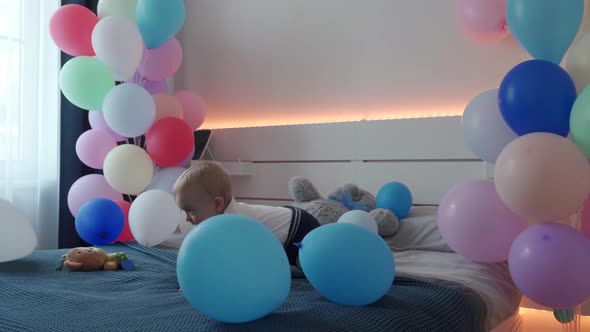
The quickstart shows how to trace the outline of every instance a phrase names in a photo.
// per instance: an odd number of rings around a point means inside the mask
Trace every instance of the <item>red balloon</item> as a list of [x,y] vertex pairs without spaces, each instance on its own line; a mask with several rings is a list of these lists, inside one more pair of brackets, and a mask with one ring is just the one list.
[[191,152],[194,147],[194,137],[193,130],[181,119],[173,117],[165,117],[155,122],[146,134],[146,145],[147,151],[153,161],[158,165],[162,167],[171,167],[176,165],[183,161]]
[[114,202],[122,209],[124,217],[124,227],[118,238],[117,237],[116,242],[124,242],[133,241],[134,237],[130,229],[128,218],[129,212],[131,205],[132,204],[128,202],[123,200],[119,200]]
[[53,14],[50,20],[49,27],[51,37],[57,46],[64,52],[73,56],[95,56],[91,40],[92,32],[99,19],[91,10],[83,6],[74,4],[69,5],[64,5]]

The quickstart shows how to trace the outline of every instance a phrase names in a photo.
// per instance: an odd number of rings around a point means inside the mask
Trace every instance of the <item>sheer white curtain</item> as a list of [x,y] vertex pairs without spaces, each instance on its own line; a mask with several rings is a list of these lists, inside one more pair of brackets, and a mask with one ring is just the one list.
[[58,84],[58,76],[60,65],[59,51],[50,38],[48,25],[50,17],[60,6],[60,0],[0,0],[0,197],[11,202],[28,216],[32,222],[39,240],[38,249],[56,248],[58,243],[59,163],[59,122],[60,96]]

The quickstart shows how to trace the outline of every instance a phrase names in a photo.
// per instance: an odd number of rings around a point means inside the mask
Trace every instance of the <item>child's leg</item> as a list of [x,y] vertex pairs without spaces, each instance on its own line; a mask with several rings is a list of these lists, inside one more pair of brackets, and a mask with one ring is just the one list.
[[289,206],[288,206],[292,211],[292,217],[290,229],[284,247],[290,264],[300,268],[298,258],[299,249],[294,244],[302,241],[305,236],[314,229],[320,226],[320,224],[317,219],[307,212],[301,209]]

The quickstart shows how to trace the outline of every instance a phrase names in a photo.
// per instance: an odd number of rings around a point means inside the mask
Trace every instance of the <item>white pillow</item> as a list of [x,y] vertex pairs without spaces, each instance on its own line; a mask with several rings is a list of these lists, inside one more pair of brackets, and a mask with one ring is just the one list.
[[398,252],[412,250],[420,250],[444,252],[454,252],[448,245],[446,241],[442,236],[439,230],[437,222],[437,213],[438,207],[434,206],[428,206],[424,207],[413,207],[408,216],[400,221],[400,229],[392,236],[384,238],[394,252]]

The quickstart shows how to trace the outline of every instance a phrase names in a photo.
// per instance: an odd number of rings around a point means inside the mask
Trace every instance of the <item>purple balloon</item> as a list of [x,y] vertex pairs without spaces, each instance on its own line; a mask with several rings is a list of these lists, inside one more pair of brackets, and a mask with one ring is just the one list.
[[141,86],[145,89],[152,95],[163,93],[168,95],[169,91],[168,83],[166,79],[160,80],[150,80],[142,77],[137,70],[130,82]]
[[504,205],[497,193],[493,182],[488,180],[473,180],[457,184],[447,192],[440,202],[437,219],[440,232],[449,245],[455,252],[476,262],[501,262],[507,260],[511,246],[514,240],[527,226],[527,221],[515,214]]
[[103,175],[99,174],[90,174],[82,177],[73,183],[69,190],[67,200],[70,211],[75,218],[80,208],[80,207],[89,201],[96,198],[106,198],[115,201],[122,200],[122,194],[118,192],[110,186]]
[[510,251],[509,260],[509,265],[512,278],[519,289],[529,298],[539,304],[555,309],[569,308],[582,303],[590,297],[590,240],[573,228],[567,225],[552,223],[546,223],[533,226],[521,233],[514,242]]
[[168,84],[166,80],[154,81],[145,79],[143,83],[143,86],[151,95],[163,93],[163,94],[167,94],[169,89]]
[[103,130],[107,132],[118,142],[127,140],[126,138],[114,132],[108,125],[105,121],[102,112],[96,111],[89,111],[88,118],[90,125],[92,129],[98,129]]

